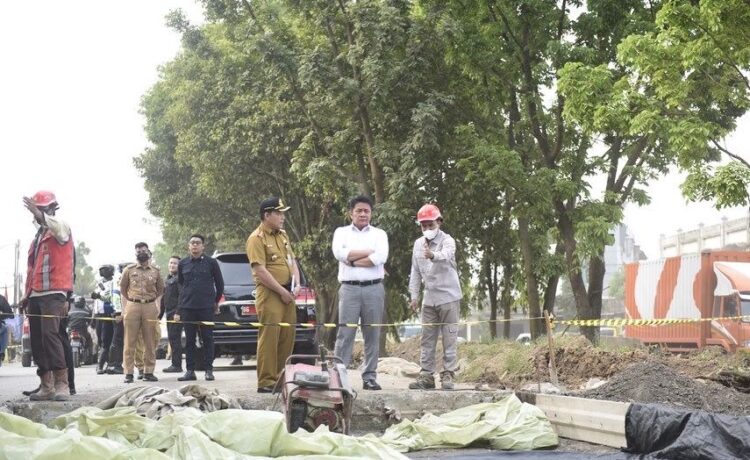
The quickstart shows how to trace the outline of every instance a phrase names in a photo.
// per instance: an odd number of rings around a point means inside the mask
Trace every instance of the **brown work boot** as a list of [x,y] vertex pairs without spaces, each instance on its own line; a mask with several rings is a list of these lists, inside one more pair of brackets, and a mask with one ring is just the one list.
[[44,401],[53,400],[56,394],[54,383],[54,377],[52,371],[45,371],[40,377],[41,382],[40,389],[37,393],[31,394],[29,399],[32,401]]
[[423,372],[419,374],[419,375],[415,381],[409,384],[409,389],[420,389],[424,390],[429,389],[435,389],[435,384],[433,375]]
[[453,390],[454,388],[453,375],[451,372],[443,372],[441,375],[441,388],[444,390]]
[[65,401],[68,399],[67,395],[69,392],[68,376],[67,369],[62,369],[53,371],[54,378],[54,382],[55,394],[53,398],[56,401]]

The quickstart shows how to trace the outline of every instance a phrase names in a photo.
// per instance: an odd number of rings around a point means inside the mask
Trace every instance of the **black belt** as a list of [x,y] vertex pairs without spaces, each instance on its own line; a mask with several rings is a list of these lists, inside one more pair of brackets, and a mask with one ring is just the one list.
[[139,303],[143,304],[152,303],[156,301],[156,299],[147,300],[139,299],[132,299],[132,302]]
[[355,281],[341,281],[342,285],[343,284],[362,286],[367,286],[374,285],[378,284],[382,282],[382,279],[373,279],[375,280]]

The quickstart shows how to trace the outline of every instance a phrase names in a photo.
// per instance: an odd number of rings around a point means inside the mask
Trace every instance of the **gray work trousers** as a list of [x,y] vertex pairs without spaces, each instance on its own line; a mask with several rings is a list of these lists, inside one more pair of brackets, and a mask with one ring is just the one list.
[[[366,326],[369,324],[382,323],[384,307],[385,292],[383,282],[374,285],[364,286],[342,284],[339,289],[338,323],[358,323],[361,317],[362,325],[362,334],[364,339],[365,351],[364,368],[362,374],[362,381],[375,381],[379,354],[380,336],[381,328]],[[346,367],[351,363],[352,351],[357,328],[339,327],[336,340],[334,354],[342,359]]]
[[434,306],[423,305],[421,319],[423,324],[428,323],[443,323],[438,326],[423,326],[421,340],[421,372],[433,375],[436,369],[435,358],[438,335],[442,334],[443,354],[443,372],[455,373],[457,369],[457,348],[458,316],[460,301],[456,301],[440,305]]

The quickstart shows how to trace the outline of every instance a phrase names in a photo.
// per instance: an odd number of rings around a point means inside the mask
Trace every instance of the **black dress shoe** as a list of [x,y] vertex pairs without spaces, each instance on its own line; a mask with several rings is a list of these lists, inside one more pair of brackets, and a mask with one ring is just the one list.
[[146,373],[145,375],[144,373],[143,380],[145,381],[154,382],[158,381],[158,378],[152,373]]
[[125,377],[124,383],[133,383],[134,381],[133,374],[126,374]]
[[183,373],[183,369],[180,367],[175,367],[174,365],[170,365],[169,367],[163,369],[163,372],[166,373]]
[[189,370],[190,371],[185,372],[185,374],[177,379],[179,381],[192,381],[197,380],[197,378],[194,372]]
[[363,381],[363,389],[366,390],[379,390],[383,389],[381,387],[376,381],[373,380]]
[[205,380],[210,381],[216,380],[215,379],[215,378],[212,371],[210,370],[206,370],[205,373]]
[[274,386],[266,386],[264,387],[259,387],[257,391],[259,393],[273,393],[274,389]]

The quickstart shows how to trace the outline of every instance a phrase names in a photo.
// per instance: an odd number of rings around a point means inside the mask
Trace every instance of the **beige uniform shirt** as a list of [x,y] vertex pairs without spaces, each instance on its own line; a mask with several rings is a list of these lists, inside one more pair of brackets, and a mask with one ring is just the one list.
[[[276,281],[283,286],[290,284],[293,271],[294,255],[287,235],[284,230],[274,231],[266,225],[261,223],[247,240],[246,251],[251,265],[258,264],[265,266],[268,271]],[[261,284],[256,276],[255,279],[256,284]]]
[[139,264],[133,264],[128,266],[123,273],[120,282],[120,291],[125,298],[130,301],[154,301],[164,293],[164,282],[160,274],[160,270],[149,263],[146,267]]

